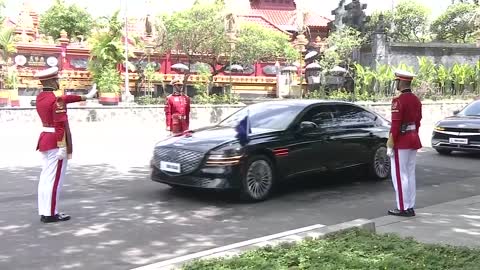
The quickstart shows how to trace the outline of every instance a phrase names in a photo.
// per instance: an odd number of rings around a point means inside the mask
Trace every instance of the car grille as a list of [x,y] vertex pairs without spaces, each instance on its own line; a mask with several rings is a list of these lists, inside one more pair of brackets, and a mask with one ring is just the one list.
[[[189,150],[171,148],[161,147],[156,147],[154,153],[154,158],[155,166],[160,167],[160,162],[162,161],[175,163],[179,163],[181,166],[181,174],[187,174],[193,172],[200,164],[202,160],[204,155],[203,153]],[[177,173],[168,172],[168,174],[175,174]]]

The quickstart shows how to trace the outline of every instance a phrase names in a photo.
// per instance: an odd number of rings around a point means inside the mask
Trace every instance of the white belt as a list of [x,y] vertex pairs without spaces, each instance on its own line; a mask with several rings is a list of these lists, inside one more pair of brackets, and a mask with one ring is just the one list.
[[416,130],[416,125],[408,125],[406,128],[407,131],[411,131]]
[[53,133],[55,133],[55,128],[51,127],[42,127],[42,132]]

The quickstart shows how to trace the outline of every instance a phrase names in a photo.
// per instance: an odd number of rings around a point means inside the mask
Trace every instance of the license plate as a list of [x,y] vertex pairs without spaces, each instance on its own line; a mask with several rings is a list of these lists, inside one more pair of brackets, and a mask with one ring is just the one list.
[[160,163],[160,169],[164,171],[179,173],[181,172],[181,165],[179,163],[175,163],[162,161]]
[[468,144],[468,139],[464,138],[449,138],[449,142],[455,144]]

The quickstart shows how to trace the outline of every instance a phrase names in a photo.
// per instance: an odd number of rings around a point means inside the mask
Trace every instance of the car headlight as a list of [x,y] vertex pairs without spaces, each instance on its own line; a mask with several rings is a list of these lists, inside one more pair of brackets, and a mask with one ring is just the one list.
[[443,131],[446,129],[444,128],[439,126],[435,126],[434,129],[434,130],[439,131]]
[[229,166],[238,164],[241,160],[244,155],[244,152],[242,148],[238,147],[239,148],[231,148],[224,150],[212,151],[208,154],[206,164],[208,166]]

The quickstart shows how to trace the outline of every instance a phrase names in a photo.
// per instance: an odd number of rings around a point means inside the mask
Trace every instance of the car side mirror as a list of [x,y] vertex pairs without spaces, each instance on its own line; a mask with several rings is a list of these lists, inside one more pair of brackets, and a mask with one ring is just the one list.
[[453,111],[453,114],[456,115],[460,112],[460,110],[457,110]]
[[300,124],[298,131],[301,133],[306,133],[314,130],[318,128],[318,125],[313,122],[307,121],[302,121]]

